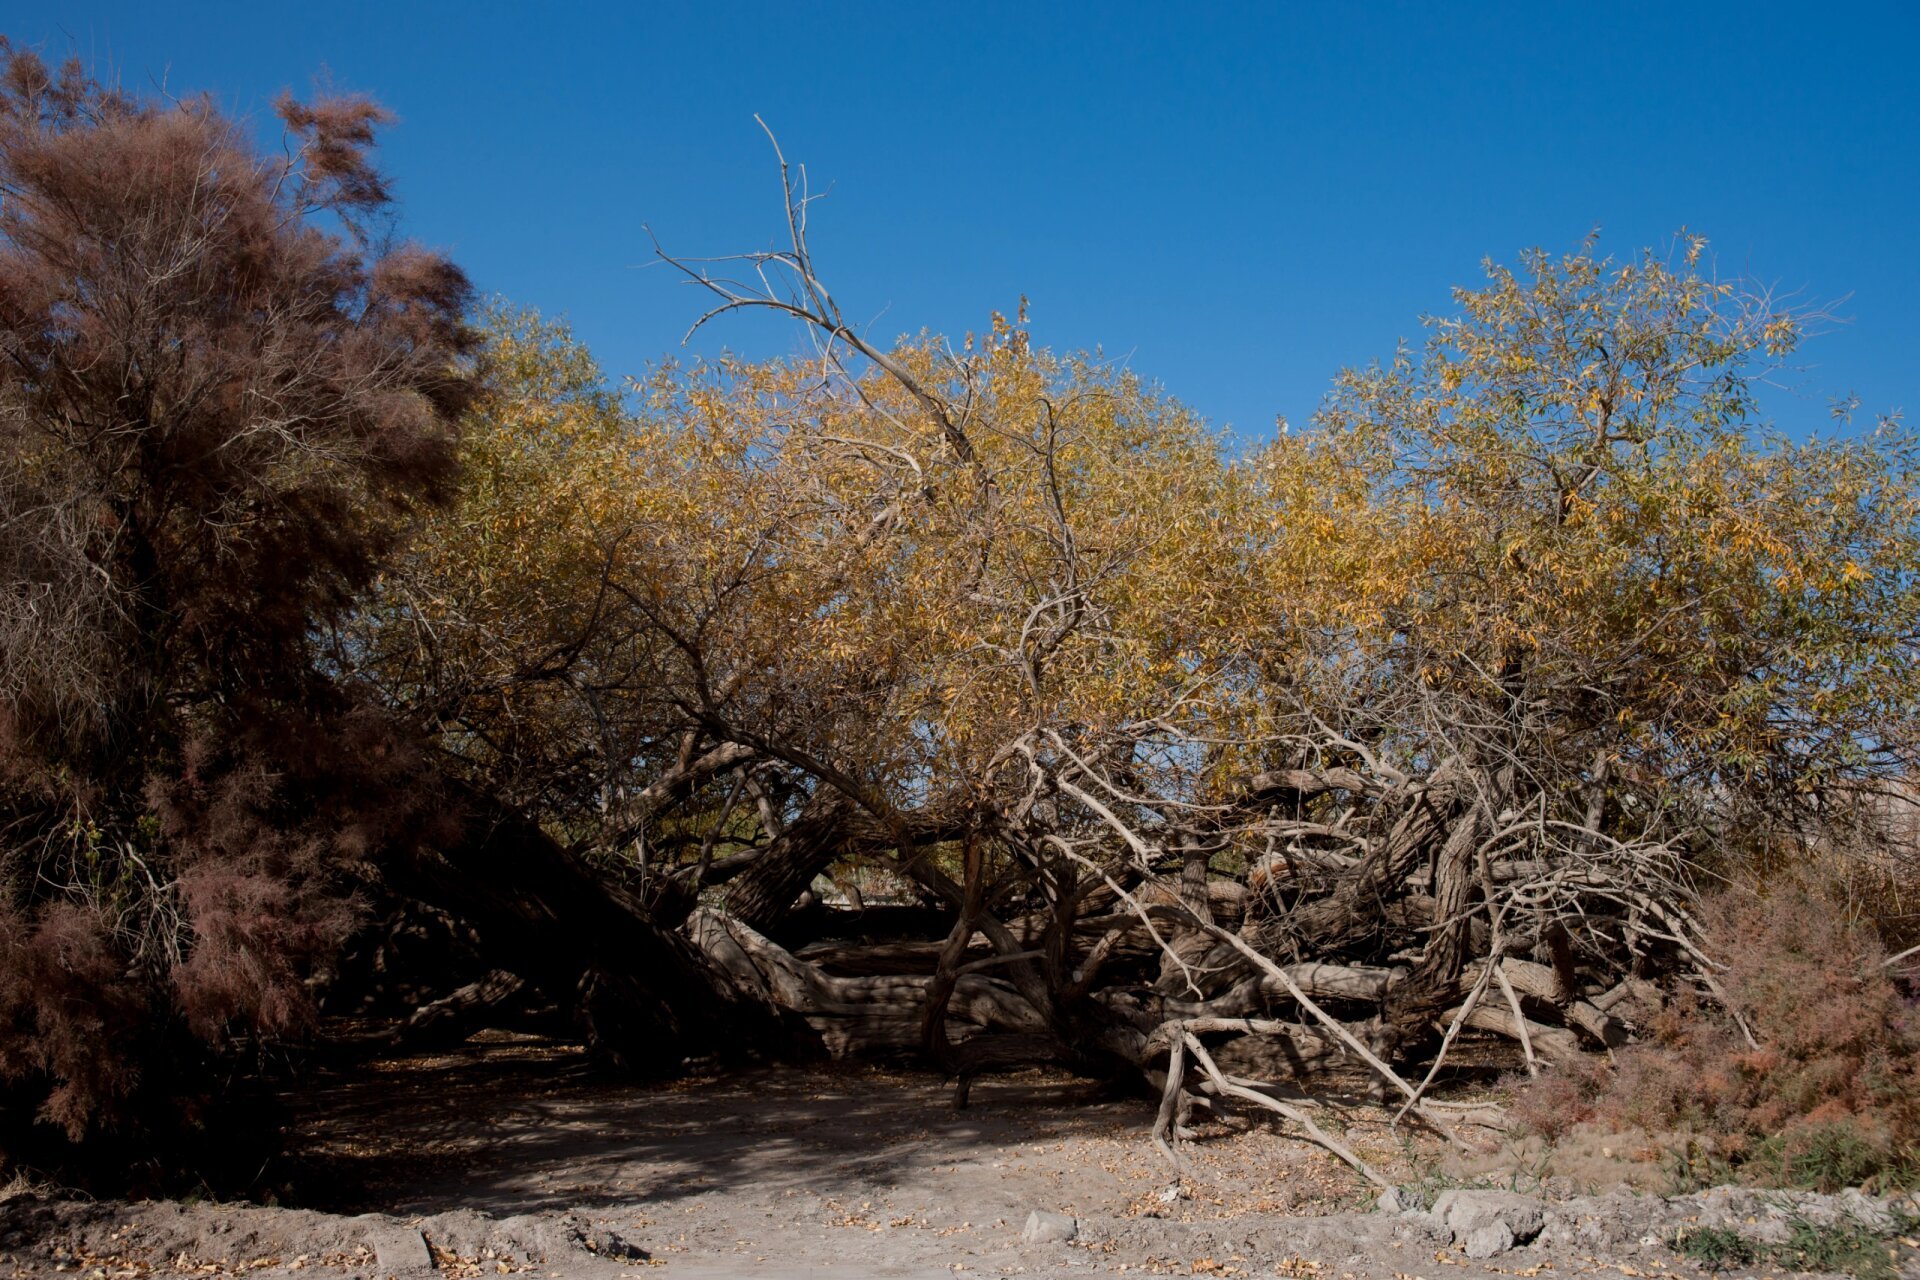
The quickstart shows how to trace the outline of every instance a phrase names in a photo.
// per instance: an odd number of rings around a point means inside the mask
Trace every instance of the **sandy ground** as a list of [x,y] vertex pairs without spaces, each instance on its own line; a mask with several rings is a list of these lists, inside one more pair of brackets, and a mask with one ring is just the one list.
[[[1173,1180],[1173,1169],[1146,1141],[1153,1107],[1140,1097],[1110,1097],[1088,1083],[1039,1071],[977,1081],[968,1110],[953,1110],[950,1086],[933,1074],[848,1064],[774,1068],[648,1087],[600,1077],[572,1049],[502,1036],[445,1056],[387,1062],[305,1091],[295,1118],[302,1202],[334,1208],[429,1214],[462,1207],[500,1214],[638,1202],[691,1220],[718,1207],[757,1206],[765,1218],[827,1221],[836,1240],[846,1218],[937,1214],[941,1229],[1043,1208],[1073,1214],[1144,1211]],[[1206,1195],[1185,1213],[1324,1212],[1371,1203],[1361,1181],[1336,1159],[1243,1121],[1203,1127],[1204,1140],[1187,1147]],[[1392,1138],[1372,1107],[1354,1107],[1349,1136],[1391,1163],[1419,1150]]]
[[[445,1055],[380,1062],[314,1081],[296,1097],[296,1160],[285,1196],[303,1210],[205,1204],[90,1204],[24,1196],[0,1205],[0,1275],[479,1276],[888,1277],[1131,1275],[1291,1276],[1301,1280],[1404,1280],[1445,1276],[1700,1275],[1670,1247],[1675,1221],[1755,1222],[1771,1210],[1751,1198],[1714,1207],[1629,1196],[1556,1205],[1538,1242],[1476,1262],[1428,1214],[1377,1212],[1373,1194],[1345,1165],[1247,1115],[1202,1125],[1185,1180],[1147,1143],[1150,1105],[1042,1073],[978,1082],[970,1109],[956,1113],[938,1077],[860,1067],[777,1068],[647,1087],[602,1078],[570,1047],[494,1035]],[[1432,1138],[1395,1133],[1383,1112],[1354,1100],[1321,1118],[1394,1179],[1432,1183],[1439,1147]],[[1020,1233],[1034,1209],[1072,1216],[1079,1232],[1071,1242],[1025,1243]]]

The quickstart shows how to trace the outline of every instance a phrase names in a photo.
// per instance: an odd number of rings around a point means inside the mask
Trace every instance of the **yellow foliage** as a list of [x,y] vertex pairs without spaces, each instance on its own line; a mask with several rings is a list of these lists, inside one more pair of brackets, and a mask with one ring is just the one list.
[[[1755,435],[1751,366],[1792,347],[1801,327],[1699,274],[1697,240],[1681,263],[1536,255],[1457,295],[1458,316],[1432,322],[1425,347],[1340,377],[1313,427],[1239,458],[1191,410],[1098,356],[1055,356],[1003,316],[958,350],[930,334],[902,341],[881,366],[841,378],[806,360],[665,365],[617,395],[563,329],[524,315],[495,315],[487,361],[493,393],[467,424],[467,494],[455,515],[427,529],[386,591],[368,642],[393,685],[430,686],[450,745],[489,760],[562,755],[581,786],[636,786],[689,732],[739,740],[837,784],[913,804],[966,796],[1020,771],[1016,745],[1045,730],[1154,774],[1160,792],[1201,798],[1286,750],[1300,724],[1357,724],[1391,703],[1402,752],[1430,752],[1469,720],[1509,751],[1585,761],[1596,751],[1720,788],[1858,776],[1905,758],[1917,704],[1910,640],[1920,554],[1913,444],[1893,428],[1869,440],[1792,442]],[[1404,697],[1412,689],[1451,718],[1444,734]]]

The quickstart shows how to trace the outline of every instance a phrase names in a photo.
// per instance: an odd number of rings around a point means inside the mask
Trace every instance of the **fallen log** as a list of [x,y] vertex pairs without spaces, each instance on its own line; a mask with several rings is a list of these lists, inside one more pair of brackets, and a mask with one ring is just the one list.
[[509,1006],[524,997],[527,985],[525,980],[504,970],[494,969],[475,982],[466,984],[445,996],[416,1008],[406,1023],[392,1029],[387,1037],[393,1044],[416,1048],[458,1044],[476,1031],[501,1024]]
[[1577,1036],[1569,1030],[1515,1017],[1509,1009],[1482,1003],[1463,1014],[1461,1009],[1450,1010],[1434,1020],[1435,1029],[1443,1030],[1457,1019],[1467,1026],[1495,1032],[1519,1041],[1524,1037],[1536,1054],[1551,1063],[1565,1063],[1579,1060],[1585,1056]]
[[791,1025],[747,997],[686,938],[658,925],[635,894],[592,868],[545,833],[537,824],[448,779],[441,809],[453,811],[449,839],[414,845],[382,866],[388,888],[444,909],[474,926],[483,963],[524,977],[564,1011],[592,1052],[617,1066],[641,1074],[677,1074],[691,1058],[739,1059],[748,1049],[803,1052]]
[[1167,997],[1162,1005],[1167,1017],[1186,1018],[1209,1017],[1242,1017],[1268,1008],[1273,1002],[1291,1000],[1288,984],[1316,999],[1346,1000],[1376,1004],[1385,1000],[1397,977],[1394,971],[1387,969],[1311,963],[1278,966],[1285,979],[1271,974],[1259,974],[1241,981],[1223,994],[1204,1001],[1186,1001]]
[[[920,1021],[932,981],[931,975],[903,974],[861,977],[835,976],[792,954],[742,922],[705,907],[691,915],[685,929],[697,946],[745,992],[773,1008],[802,1018],[814,1031],[832,1057],[910,1051],[920,1046]],[[1045,1035],[1045,1019],[1008,984],[975,972],[956,978],[948,1007],[949,1016],[976,1031],[989,1028],[1030,1035]]]
[[[1565,1023],[1583,1032],[1607,1049],[1619,1047],[1627,1042],[1629,1035],[1626,1024],[1585,999],[1563,999],[1560,980],[1551,967],[1507,956],[1498,960],[1498,967],[1516,991],[1557,1007]],[[1475,964],[1462,974],[1462,986],[1472,986],[1476,981],[1480,965]]]
[[[811,943],[793,950],[795,957],[815,965],[823,972],[844,976],[873,976],[893,974],[933,974],[943,945],[939,940],[902,940],[882,943]],[[991,954],[990,948],[978,944],[965,953],[970,960]]]

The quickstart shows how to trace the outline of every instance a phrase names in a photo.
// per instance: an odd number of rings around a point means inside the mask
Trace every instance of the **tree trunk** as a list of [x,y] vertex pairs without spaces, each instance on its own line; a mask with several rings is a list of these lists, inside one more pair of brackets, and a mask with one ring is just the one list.
[[969,1035],[988,1029],[1032,1035],[1044,1033],[1045,1023],[1038,1013],[1010,987],[982,974],[948,975],[939,990],[940,976],[906,975],[843,977],[826,974],[751,929],[716,911],[701,909],[689,919],[688,934],[746,993],[803,1021],[818,1035],[819,1044],[834,1058],[868,1054],[893,1054],[927,1046],[927,1012],[937,1001],[943,1030],[948,1016],[965,1023]]
[[[1213,944],[1209,935],[1202,928],[1183,922],[1174,929],[1170,950],[1162,952],[1155,990],[1169,995],[1187,993],[1192,971],[1202,967]],[[1208,888],[1209,854],[1189,837],[1183,852],[1183,865],[1178,887],[1179,900],[1194,918],[1207,924],[1215,923]]]
[[770,846],[731,882],[725,901],[727,913],[762,934],[780,925],[802,894],[845,848],[844,826],[852,806],[838,791],[825,787],[810,800],[793,824],[774,838]]
[[392,1028],[387,1037],[393,1044],[411,1049],[457,1045],[477,1031],[522,1020],[528,985],[517,975],[497,969],[415,1010],[407,1023]]
[[459,839],[441,849],[419,848],[385,868],[390,885],[472,922],[479,934],[482,955],[490,966],[523,976],[572,1016],[591,1050],[623,1068],[647,1074],[675,1074],[689,1058],[737,1057],[748,1047],[783,1049],[791,1036],[768,1008],[746,998],[689,940],[656,924],[632,893],[602,877],[531,822],[467,791],[451,797],[467,811]]
[[[1407,892],[1407,879],[1455,823],[1461,810],[1461,782],[1455,762],[1437,768],[1425,791],[1415,796],[1388,833],[1329,895],[1300,904],[1291,911],[1261,919],[1247,929],[1247,940],[1264,954],[1282,959],[1331,957],[1381,931],[1390,905]],[[1214,948],[1207,957],[1218,990],[1247,975],[1248,966],[1223,944]]]
[[1466,910],[1475,880],[1474,857],[1480,837],[1481,805],[1471,805],[1450,833],[1437,858],[1435,873],[1435,923],[1412,981],[1416,990],[1437,992],[1454,984],[1467,957],[1471,923]]

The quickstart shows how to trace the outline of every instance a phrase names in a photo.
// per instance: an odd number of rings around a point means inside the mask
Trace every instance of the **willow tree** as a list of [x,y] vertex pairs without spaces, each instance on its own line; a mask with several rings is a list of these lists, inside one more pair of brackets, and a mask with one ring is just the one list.
[[[1570,999],[1585,977],[1677,954],[1689,970],[1687,905],[1702,874],[1739,874],[1746,853],[1806,849],[1867,790],[1910,769],[1916,741],[1913,629],[1920,530],[1913,441],[1890,422],[1868,438],[1793,441],[1766,431],[1752,390],[1797,344],[1806,320],[1707,275],[1698,239],[1675,259],[1529,255],[1520,272],[1490,266],[1487,287],[1457,292],[1458,316],[1432,322],[1425,347],[1341,378],[1311,433],[1279,441],[1258,460],[1274,530],[1259,565],[1286,650],[1310,655],[1269,670],[1275,758],[1309,788],[1276,790],[1304,847],[1358,860],[1324,895],[1311,894],[1261,927],[1263,947],[1361,947],[1410,961],[1421,984],[1444,1000],[1474,954],[1533,949],[1558,970],[1547,994]],[[1415,946],[1387,923],[1409,899],[1429,938]]]
[[[468,422],[463,501],[417,542],[362,625],[364,670],[396,699],[432,711],[443,746],[477,777],[526,797],[555,836],[611,873],[634,881],[663,921],[685,915],[700,887],[722,884],[732,918],[762,930],[776,925],[817,874],[848,853],[881,859],[937,902],[982,893],[981,912],[1029,914],[1036,883],[1069,908],[1058,927],[1070,932],[1079,876],[1040,877],[1013,815],[1034,807],[1030,757],[1074,749],[1121,759],[1181,705],[1195,683],[1196,638],[1216,625],[1232,536],[1220,519],[1232,485],[1219,445],[1189,412],[1105,361],[1040,353],[1005,319],[960,353],[931,338],[907,339],[865,370],[741,361],[659,370],[624,409],[561,329],[506,317],[491,338],[492,391]],[[1033,1001],[1071,985],[1065,932],[1050,980],[1024,957],[1016,966]],[[919,394],[969,408],[945,425],[926,419]],[[962,845],[979,851],[970,889]]]
[[[1132,1070],[1167,1052],[1166,1021],[1296,1012],[1333,1040],[1352,1035],[1304,1000],[1312,983],[1349,1018],[1382,1007],[1408,1030],[1473,1021],[1567,1052],[1617,1041],[1627,1028],[1597,1005],[1627,973],[1700,968],[1686,908],[1701,876],[1764,817],[1776,848],[1804,847],[1861,786],[1897,774],[1910,759],[1914,482],[1905,438],[1791,444],[1760,432],[1750,386],[1798,340],[1800,322],[1703,275],[1697,244],[1678,261],[1535,257],[1467,292],[1421,350],[1343,377],[1311,430],[1238,461],[1191,413],[1122,369],[1036,349],[1016,317],[955,345],[925,334],[882,348],[849,325],[814,270],[801,191],[789,186],[791,246],[725,266],[673,259],[724,313],[751,306],[793,316],[818,340],[813,359],[666,367],[635,385],[624,409],[562,333],[510,323],[496,338],[512,391],[477,428],[464,515],[424,548],[415,670],[466,671],[446,739],[478,768],[527,779],[551,831],[646,884],[656,914],[676,920],[715,887],[737,959],[838,856],[874,858],[951,913],[944,947],[900,953],[925,970],[912,987],[816,989],[812,1005],[920,1001],[922,1047],[958,1063],[1002,1053]],[[969,1007],[1011,1037],[950,1044],[941,1026],[957,982],[990,969],[998,998]]]
[[[495,393],[469,421],[466,486],[456,514],[427,532],[367,617],[366,673],[430,721],[470,777],[518,798],[567,851],[635,888],[650,929],[683,920],[738,984],[849,1048],[919,1048],[958,1069],[1048,1058],[1094,1072],[1136,1074],[1212,1046],[1264,1071],[1339,1049],[1416,1095],[1376,1052],[1394,1039],[1368,1013],[1423,1036],[1476,1023],[1517,1037],[1529,1059],[1618,1043],[1632,1022],[1610,1012],[1637,974],[1713,977],[1687,913],[1701,877],[1741,866],[1739,842],[1804,851],[1860,792],[1910,763],[1916,485],[1905,437],[1791,444],[1763,432],[1750,387],[1798,341],[1802,321],[1706,276],[1697,243],[1677,260],[1534,256],[1457,297],[1459,313],[1389,365],[1343,375],[1312,429],[1240,459],[1193,414],[1122,368],[1036,348],[1018,315],[955,344],[924,333],[882,346],[847,321],[810,257],[805,193],[787,170],[788,246],[718,263],[670,258],[722,315],[748,307],[792,317],[815,342],[810,359],[669,364],[617,395],[562,330],[507,316],[492,335]],[[819,968],[769,942],[814,876],[848,855],[879,863],[945,912],[946,932]]]

